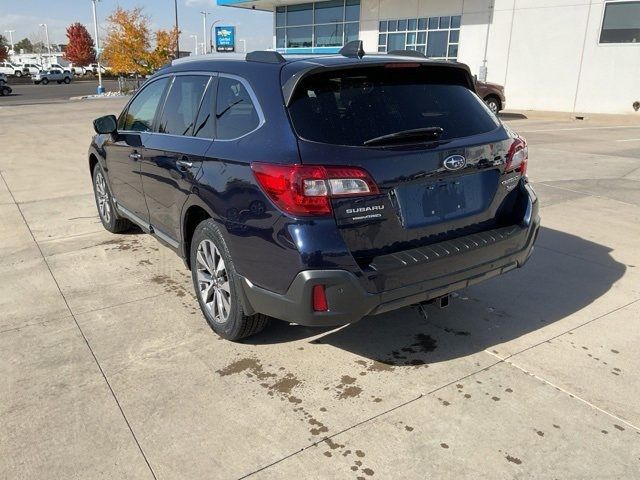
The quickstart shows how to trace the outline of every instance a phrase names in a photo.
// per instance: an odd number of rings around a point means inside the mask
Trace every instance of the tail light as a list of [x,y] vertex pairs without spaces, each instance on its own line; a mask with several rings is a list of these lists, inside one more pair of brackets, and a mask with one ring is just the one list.
[[251,167],[258,182],[273,202],[282,210],[293,215],[308,216],[331,215],[331,198],[346,196],[360,196],[378,194],[379,189],[368,173],[361,168],[352,167],[285,165],[259,163],[252,163]]
[[519,171],[522,176],[526,175],[528,164],[528,148],[526,140],[521,137],[517,137],[512,144],[507,155],[507,160],[505,170],[505,172],[514,171]]

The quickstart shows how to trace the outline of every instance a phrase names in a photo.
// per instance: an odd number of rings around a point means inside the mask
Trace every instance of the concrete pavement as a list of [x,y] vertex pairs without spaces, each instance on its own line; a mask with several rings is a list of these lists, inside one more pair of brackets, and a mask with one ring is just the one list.
[[103,230],[96,213],[86,157],[93,117],[119,111],[123,99],[0,108],[0,417],[0,478],[108,479],[279,478],[636,478],[640,477],[640,374],[638,370],[640,321],[640,139],[640,123],[603,118],[579,122],[553,116],[506,120],[530,141],[530,176],[542,201],[543,229],[534,255],[526,267],[459,293],[448,310],[429,309],[428,320],[411,307],[336,330],[317,330],[278,323],[241,345],[219,340],[205,324],[193,295],[189,275],[179,259],[149,236],[136,233],[114,236]]

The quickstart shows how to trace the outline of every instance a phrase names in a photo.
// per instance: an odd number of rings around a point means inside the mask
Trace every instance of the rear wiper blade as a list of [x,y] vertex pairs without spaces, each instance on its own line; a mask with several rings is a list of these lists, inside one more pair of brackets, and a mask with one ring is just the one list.
[[401,131],[377,137],[367,140],[363,144],[364,146],[383,145],[387,144],[400,143],[404,140],[408,140],[413,139],[417,140],[424,139],[435,140],[439,138],[445,130],[440,127],[426,127],[423,128]]

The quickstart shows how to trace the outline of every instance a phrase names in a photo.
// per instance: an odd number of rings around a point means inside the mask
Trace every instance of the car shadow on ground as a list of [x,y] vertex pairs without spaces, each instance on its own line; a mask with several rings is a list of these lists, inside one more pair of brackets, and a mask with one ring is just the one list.
[[247,344],[273,344],[315,337],[309,342],[330,345],[385,364],[397,366],[411,366],[439,362],[470,355],[526,335],[568,317],[593,303],[610,289],[625,273],[627,267],[612,258],[610,248],[561,231],[542,228],[538,245],[528,263],[522,268],[462,291],[455,297],[448,309],[437,309],[434,305],[426,308],[428,319],[417,307],[410,307],[386,314],[366,318],[357,323],[340,328],[316,329],[274,321],[263,333],[245,340]]

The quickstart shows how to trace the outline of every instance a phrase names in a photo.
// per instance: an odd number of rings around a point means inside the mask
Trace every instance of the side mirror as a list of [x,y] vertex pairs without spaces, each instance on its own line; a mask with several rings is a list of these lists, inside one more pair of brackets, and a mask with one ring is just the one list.
[[113,115],[106,115],[98,118],[93,121],[94,130],[99,134],[111,134],[116,133],[117,129],[117,118]]

